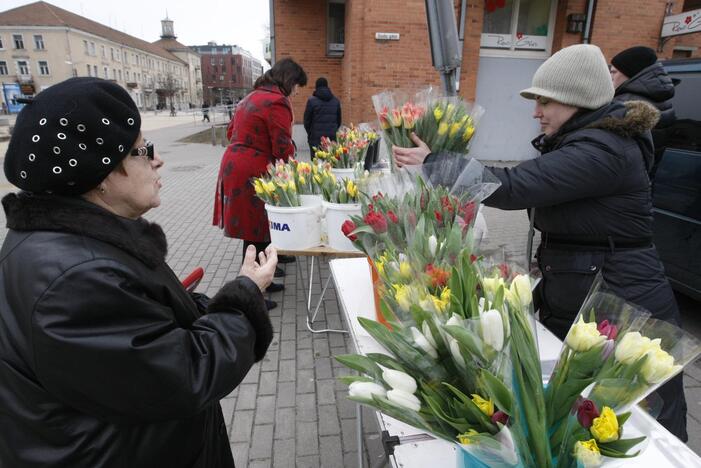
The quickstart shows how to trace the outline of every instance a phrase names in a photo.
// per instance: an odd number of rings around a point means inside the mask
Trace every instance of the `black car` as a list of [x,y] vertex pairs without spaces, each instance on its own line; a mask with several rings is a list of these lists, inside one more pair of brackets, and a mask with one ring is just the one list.
[[677,120],[666,133],[666,148],[654,177],[653,193],[654,239],[668,277],[674,289],[701,301],[701,58],[662,62],[672,79],[679,79],[673,100]]

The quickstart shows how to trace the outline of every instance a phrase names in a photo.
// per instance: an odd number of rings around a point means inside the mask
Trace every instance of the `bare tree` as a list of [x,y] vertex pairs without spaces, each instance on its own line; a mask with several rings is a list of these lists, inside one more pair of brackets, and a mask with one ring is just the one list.
[[159,76],[158,85],[158,92],[165,97],[166,103],[170,103],[169,107],[174,110],[174,96],[182,90],[178,79],[174,76],[172,72],[169,71],[162,75]]

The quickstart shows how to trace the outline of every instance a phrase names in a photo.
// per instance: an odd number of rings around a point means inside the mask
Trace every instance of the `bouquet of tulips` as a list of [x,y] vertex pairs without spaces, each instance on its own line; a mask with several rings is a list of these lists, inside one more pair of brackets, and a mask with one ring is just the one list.
[[286,163],[282,160],[278,160],[274,165],[270,164],[266,175],[253,178],[252,181],[256,195],[260,198],[267,204],[274,206],[284,206],[289,207],[302,205],[295,180],[296,174],[292,164]]
[[331,173],[329,177],[325,177],[325,182],[321,185],[323,199],[327,202],[341,204],[357,204],[359,201],[359,193],[357,185],[353,180],[346,178],[339,181]]
[[335,140],[322,136],[319,148],[313,147],[312,151],[314,158],[323,162],[330,163],[332,168],[355,168],[358,164],[363,162],[368,149],[370,145],[379,138],[376,132],[370,128],[364,129],[360,129],[351,124],[351,127],[341,127],[337,132]]

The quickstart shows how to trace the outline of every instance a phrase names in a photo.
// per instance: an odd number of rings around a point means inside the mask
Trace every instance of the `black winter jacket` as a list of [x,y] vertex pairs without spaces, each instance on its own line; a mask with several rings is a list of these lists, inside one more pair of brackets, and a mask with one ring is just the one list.
[[329,88],[325,87],[320,87],[315,90],[312,96],[308,99],[304,115],[304,126],[308,136],[308,140],[310,147],[319,147],[321,137],[325,136],[334,140],[337,131],[341,124],[341,108],[339,100],[333,95]]
[[484,204],[505,209],[523,209],[535,207],[535,227],[543,233],[537,261],[543,274],[541,320],[563,339],[598,272],[602,272],[604,279],[617,295],[648,310],[654,317],[678,323],[678,312],[674,298],[652,240],[652,210],[648,170],[653,158],[653,150],[649,129],[657,123],[658,112],[650,105],[640,101],[632,101],[625,104],[615,102],[594,111],[580,111],[554,135],[539,137],[534,143],[542,153],[541,157],[524,162],[513,168],[490,168],[503,184]]
[[0,253],[0,450],[0,467],[232,467],[233,461],[219,400],[229,394],[241,381],[255,361],[262,359],[273,336],[262,295],[253,281],[242,276],[225,285],[210,302],[204,316],[165,262],[167,244],[161,227],[146,221],[120,218],[82,199],[10,193],[3,200],[9,231]]

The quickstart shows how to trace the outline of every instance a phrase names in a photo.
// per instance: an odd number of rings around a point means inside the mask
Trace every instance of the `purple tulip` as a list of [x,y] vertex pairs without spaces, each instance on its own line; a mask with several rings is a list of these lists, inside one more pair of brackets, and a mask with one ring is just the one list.
[[589,429],[593,422],[593,420],[599,416],[599,412],[595,405],[593,401],[587,399],[583,399],[579,404],[577,408],[577,418],[582,427]]

